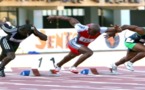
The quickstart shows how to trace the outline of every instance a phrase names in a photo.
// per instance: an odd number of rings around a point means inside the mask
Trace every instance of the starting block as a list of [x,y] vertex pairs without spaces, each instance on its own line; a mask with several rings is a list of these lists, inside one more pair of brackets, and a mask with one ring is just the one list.
[[80,74],[87,75],[95,75],[99,74],[96,68],[91,68],[87,69],[83,69],[80,73]]
[[30,70],[25,70],[21,72],[20,75],[25,76],[29,76],[30,72]]
[[[20,74],[20,75],[25,76],[41,76],[38,69],[31,69],[29,70],[28,68],[27,70],[23,70]],[[48,71],[47,70],[47,75],[50,76],[55,77],[60,76],[59,72],[55,71],[57,70],[51,69]]]
[[38,70],[39,69],[32,69],[30,70],[25,70],[20,73],[20,75],[25,76],[40,76],[40,74]]
[[30,72],[29,76],[40,76],[40,74],[38,70],[39,69],[31,69]]

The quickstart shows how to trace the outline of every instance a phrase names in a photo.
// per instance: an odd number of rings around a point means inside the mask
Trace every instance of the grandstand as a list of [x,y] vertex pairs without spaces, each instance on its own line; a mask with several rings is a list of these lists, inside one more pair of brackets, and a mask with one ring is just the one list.
[[24,7],[29,6],[60,6],[58,5],[67,6],[79,6],[77,5],[82,6],[110,6],[108,5],[110,4],[114,6],[118,6],[119,3],[121,7],[122,6],[135,6],[142,5],[144,4],[144,0],[1,0],[1,4],[0,5],[3,6],[15,6],[19,7],[26,6]]

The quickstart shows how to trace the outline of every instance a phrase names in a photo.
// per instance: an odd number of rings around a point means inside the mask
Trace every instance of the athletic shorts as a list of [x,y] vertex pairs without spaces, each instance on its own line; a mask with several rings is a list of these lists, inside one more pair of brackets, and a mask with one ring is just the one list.
[[68,47],[72,53],[77,54],[75,55],[79,55],[80,54],[78,50],[82,45],[75,42],[77,41],[74,39],[70,40],[68,43]]
[[0,43],[3,53],[6,54],[9,52],[15,52],[19,46],[19,43],[12,42],[7,40],[6,37],[2,37],[0,40]]
[[127,48],[132,50],[136,44],[136,43],[125,42],[125,45]]

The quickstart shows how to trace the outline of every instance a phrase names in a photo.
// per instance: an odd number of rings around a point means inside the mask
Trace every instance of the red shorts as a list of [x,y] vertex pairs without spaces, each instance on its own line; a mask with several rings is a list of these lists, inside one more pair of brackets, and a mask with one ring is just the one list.
[[82,45],[77,43],[76,42],[73,38],[72,40],[68,42],[68,47],[72,53],[77,54],[75,55],[79,55],[80,54],[78,50]]
[[79,55],[80,54],[77,48],[72,47],[69,43],[68,45],[68,49],[69,48],[71,52],[77,55]]

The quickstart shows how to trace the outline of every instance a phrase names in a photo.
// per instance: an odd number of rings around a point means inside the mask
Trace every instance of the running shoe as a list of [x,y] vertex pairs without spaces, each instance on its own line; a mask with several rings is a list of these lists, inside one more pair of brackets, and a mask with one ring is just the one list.
[[133,64],[133,63],[129,61],[125,63],[126,68],[131,71],[134,71]]
[[77,69],[75,68],[77,67],[70,67],[69,70],[71,72],[77,74],[79,73]]
[[111,66],[110,69],[111,73],[114,74],[118,74],[117,67],[114,62],[113,64],[109,65]]
[[57,66],[56,64],[55,67],[55,72],[59,72],[61,69],[61,67]]

